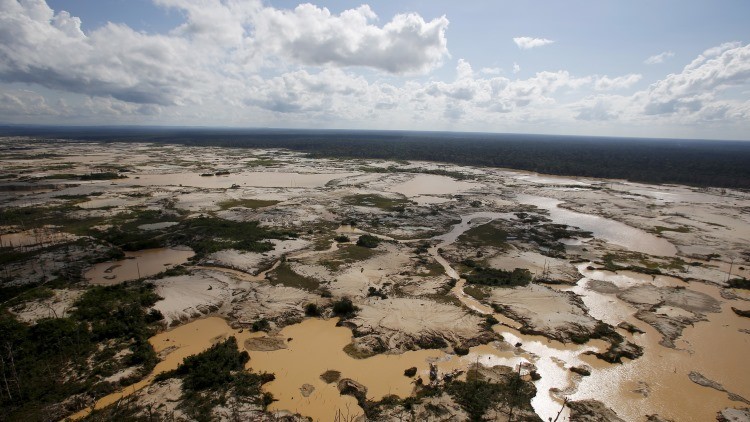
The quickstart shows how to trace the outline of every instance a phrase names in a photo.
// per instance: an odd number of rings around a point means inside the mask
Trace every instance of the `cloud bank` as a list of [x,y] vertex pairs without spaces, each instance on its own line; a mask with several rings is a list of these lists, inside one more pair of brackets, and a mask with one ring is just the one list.
[[[338,14],[308,3],[289,9],[274,8],[257,1],[154,0],[162,7],[177,10],[184,21],[165,33],[139,32],[126,25],[111,23],[83,32],[80,19],[64,11],[54,11],[42,0],[0,0],[0,119],[9,122],[60,122],[93,123],[195,124],[247,126],[389,128],[506,131],[535,131],[585,127],[652,128],[657,126],[703,130],[721,125],[747,129],[750,118],[750,46],[737,42],[721,44],[702,52],[678,72],[646,81],[641,73],[628,72],[613,75],[577,74],[565,69],[535,69],[528,62],[521,65],[509,58],[497,57],[497,63],[506,64],[507,72],[498,67],[474,67],[460,56],[448,70],[434,71],[452,59],[448,49],[448,19],[444,16],[429,20],[415,13],[399,14],[381,21],[367,4]],[[513,39],[520,49],[536,48],[554,42],[543,38],[519,37]],[[646,60],[655,63],[674,57],[670,51]]]

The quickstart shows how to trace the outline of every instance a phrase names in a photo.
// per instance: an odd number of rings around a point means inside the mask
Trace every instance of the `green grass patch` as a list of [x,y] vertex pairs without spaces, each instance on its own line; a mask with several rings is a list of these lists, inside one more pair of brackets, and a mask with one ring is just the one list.
[[346,262],[349,263],[367,260],[380,253],[372,249],[359,246],[355,245],[342,245],[334,254],[337,258]]
[[270,200],[248,199],[230,199],[232,200],[222,201],[216,204],[223,210],[224,210],[236,207],[242,207],[246,208],[255,209],[272,206],[280,203],[280,201]]
[[478,284],[496,287],[507,287],[526,286],[532,281],[532,275],[528,269],[519,268],[509,271],[499,269],[483,267],[476,267],[472,273],[462,275],[469,284]]
[[485,288],[481,286],[469,285],[464,287],[464,293],[470,296],[479,301],[481,301],[490,297],[490,292]]
[[499,222],[493,220],[492,222],[474,227],[468,230],[458,237],[458,241],[464,243],[479,247],[486,246],[504,249],[508,246],[507,241],[508,233]]
[[303,276],[292,270],[288,263],[283,262],[275,269],[269,273],[271,285],[281,285],[303,289],[311,291],[317,290],[320,286],[320,282],[313,278]]
[[321,260],[320,263],[332,271],[337,271],[341,266],[367,260],[381,253],[377,250],[355,245],[347,244],[345,245],[339,245],[339,249],[326,258]]
[[246,167],[272,167],[279,166],[285,163],[284,161],[275,160],[275,159],[260,158],[250,161],[246,162]]
[[412,202],[406,199],[400,198],[390,198],[374,194],[357,194],[344,197],[342,200],[346,205],[373,207],[388,211],[403,211],[407,205],[413,204]]

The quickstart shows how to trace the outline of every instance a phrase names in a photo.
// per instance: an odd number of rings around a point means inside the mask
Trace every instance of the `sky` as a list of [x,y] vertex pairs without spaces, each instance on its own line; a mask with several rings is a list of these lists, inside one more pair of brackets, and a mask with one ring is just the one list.
[[0,0],[0,124],[118,125],[426,130],[750,140],[750,3],[746,0],[511,1],[495,0],[409,0],[362,3],[341,0],[304,3],[282,0]]

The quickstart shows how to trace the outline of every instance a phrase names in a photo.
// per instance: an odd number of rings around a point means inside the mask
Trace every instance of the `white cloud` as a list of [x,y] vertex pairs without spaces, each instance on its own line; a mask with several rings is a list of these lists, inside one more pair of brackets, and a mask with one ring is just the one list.
[[393,73],[423,73],[439,65],[448,54],[445,31],[449,22],[444,16],[427,22],[417,14],[399,14],[381,27],[372,23],[377,17],[367,5],[334,15],[327,10],[306,3],[291,11],[265,7],[258,1],[155,0],[159,5],[179,9],[187,20],[166,35],[138,32],[125,25],[108,23],[87,33],[81,32],[81,20],[64,11],[55,13],[43,0],[0,0],[0,82],[37,84],[51,89],[136,103],[172,106],[199,104],[222,93],[245,89],[263,67],[284,68],[291,65],[344,66],[362,66]]
[[503,72],[502,68],[494,67],[484,67],[480,69],[480,73],[486,75],[498,75],[502,73],[504,73]]
[[[247,126],[402,128],[539,131],[547,124],[554,131],[582,120],[623,127],[699,127],[703,123],[733,122],[750,130],[750,100],[750,46],[730,42],[705,50],[679,72],[671,74],[630,95],[616,95],[644,80],[640,74],[602,75],[574,75],[564,70],[540,71],[522,80],[518,62],[504,73],[495,67],[475,70],[467,60],[458,59],[453,80],[439,80],[437,74],[413,79],[401,75],[428,72],[450,57],[446,37],[447,19],[443,17],[427,21],[415,14],[402,14],[382,23],[367,5],[337,13],[308,4],[289,10],[276,9],[256,0],[155,0],[159,5],[176,9],[185,20],[166,34],[138,32],[123,24],[108,24],[82,32],[81,20],[63,11],[54,12],[43,0],[0,0],[0,121],[95,123],[225,124]],[[521,49],[550,44],[551,40],[521,37],[514,40]],[[663,52],[661,61],[673,56]]]
[[539,47],[554,43],[555,41],[548,39],[544,38],[522,37],[514,37],[513,40],[517,46],[521,49],[530,49]]
[[642,75],[638,74],[628,74],[618,77],[610,78],[606,75],[598,78],[595,82],[594,86],[596,90],[601,91],[623,89],[628,88],[642,79]]
[[254,43],[263,50],[282,55],[291,60],[308,65],[334,64],[344,66],[365,66],[393,73],[423,73],[439,65],[448,54],[445,32],[449,22],[445,16],[427,22],[417,14],[399,14],[380,28],[370,23],[378,18],[367,4],[334,16],[328,9],[308,4],[303,4],[290,11],[268,7],[262,9],[254,21]]
[[52,107],[43,96],[28,90],[16,90],[7,92],[0,92],[0,115],[7,116],[37,116],[41,115],[54,116],[58,116],[64,114],[66,107]]
[[742,46],[738,44],[726,44],[708,50],[684,67],[681,73],[672,74],[650,86],[648,90],[643,93],[644,101],[644,110],[646,114],[693,113],[699,111],[706,103],[710,103],[720,93],[730,87],[743,85],[750,82],[750,45]]
[[670,58],[674,57],[675,53],[671,51],[667,51],[654,55],[653,55],[644,60],[644,63],[650,65],[663,63],[666,60]]

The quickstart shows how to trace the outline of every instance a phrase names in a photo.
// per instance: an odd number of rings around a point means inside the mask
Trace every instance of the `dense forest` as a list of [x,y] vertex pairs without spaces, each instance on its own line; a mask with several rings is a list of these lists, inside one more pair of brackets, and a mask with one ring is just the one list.
[[627,179],[632,181],[651,183],[675,183],[696,186],[734,188],[750,188],[750,142],[665,139],[585,137],[514,134],[384,131],[170,128],[156,127],[36,127],[0,126],[0,135],[111,142],[151,142],[236,147],[285,148],[306,153],[314,157],[330,157],[376,159],[422,160],[468,165],[509,168],[558,175]]

